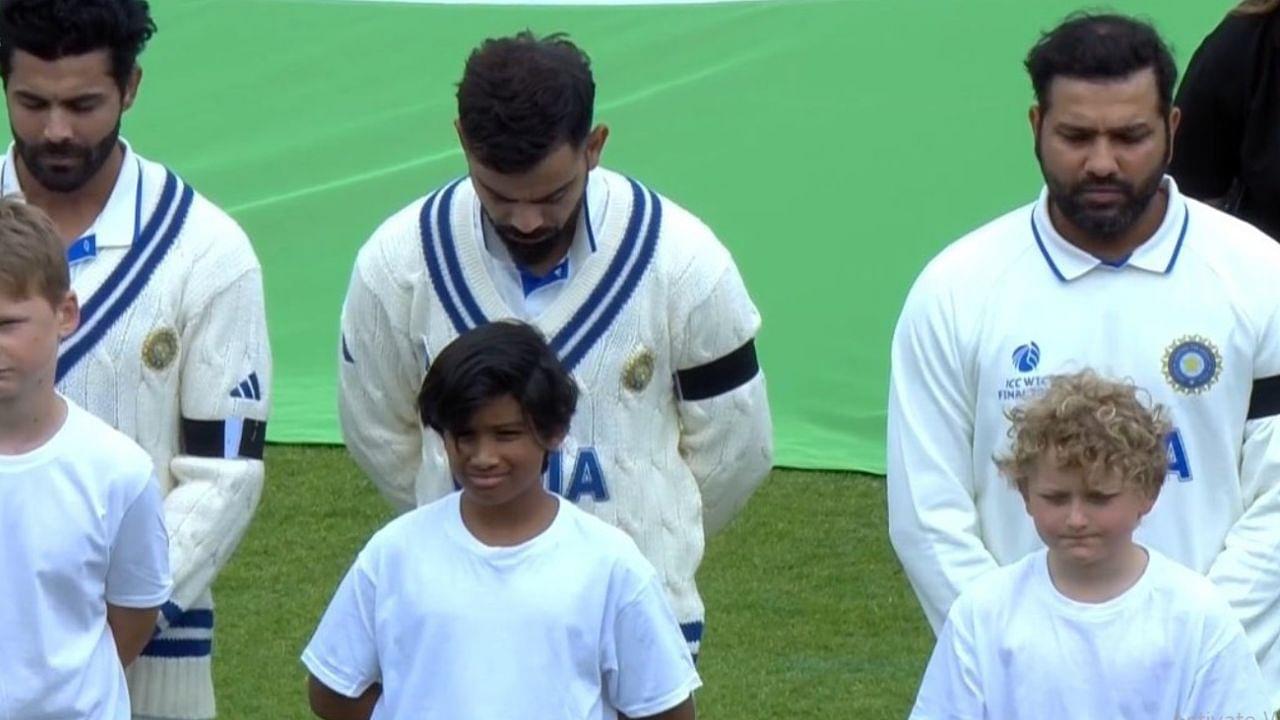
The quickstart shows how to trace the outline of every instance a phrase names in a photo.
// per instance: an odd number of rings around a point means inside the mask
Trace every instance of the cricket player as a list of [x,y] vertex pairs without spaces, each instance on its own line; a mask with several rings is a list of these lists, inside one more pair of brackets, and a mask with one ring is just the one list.
[[1043,36],[1025,60],[1037,98],[1029,117],[1045,187],[1036,201],[993,221],[949,246],[928,264],[911,289],[894,335],[888,425],[888,507],[892,543],[936,632],[958,594],[995,569],[1042,547],[1019,494],[1003,481],[992,458],[1008,446],[1008,409],[1045,391],[1048,377],[1090,367],[1107,376],[1130,379],[1170,412],[1172,430],[1167,437],[1170,482],[1136,532],[1137,541],[1208,577],[1237,614],[1264,674],[1273,703],[1280,707],[1280,501],[1280,282],[1280,247],[1252,227],[1182,194],[1166,172],[1179,113],[1170,105],[1177,72],[1169,50],[1151,26],[1119,15],[1078,15]]
[[523,319],[542,331],[584,392],[562,447],[547,458],[546,486],[630,535],[659,572],[688,642],[696,653],[702,636],[704,611],[694,580],[707,536],[727,524],[767,474],[772,460],[771,420],[754,342],[761,320],[726,249],[697,217],[637,181],[598,166],[609,128],[592,124],[594,84],[586,55],[562,35],[539,38],[528,33],[486,41],[470,55],[458,92],[458,132],[470,174],[420,198],[384,222],[359,252],[342,313],[340,413],[346,446],[384,494],[402,509],[436,500],[454,489],[441,436],[420,426],[412,398],[439,350],[466,330],[503,318]]
[[271,362],[264,316],[261,270],[247,238],[236,223],[171,171],[138,155],[119,135],[121,115],[135,102],[142,73],[136,58],[156,28],[142,0],[0,0],[0,62],[13,141],[0,166],[3,193],[20,193],[51,217],[66,246],[73,290],[81,301],[81,326],[60,345],[56,385],[62,394],[138,442],[154,461],[168,529],[174,587],[154,636],[128,671],[134,717],[201,720],[216,715],[211,672],[212,633],[215,622],[210,587],[246,530],[262,490],[264,437],[270,397]]

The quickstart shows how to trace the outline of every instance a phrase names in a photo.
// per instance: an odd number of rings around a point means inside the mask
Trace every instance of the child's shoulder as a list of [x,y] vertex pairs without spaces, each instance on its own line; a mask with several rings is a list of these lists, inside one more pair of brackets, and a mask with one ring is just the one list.
[[978,581],[970,583],[960,594],[952,606],[949,616],[960,616],[956,619],[970,625],[979,622],[1001,624],[1013,610],[1017,600],[1026,598],[1034,585],[1040,581],[1041,567],[1046,561],[1046,552],[1042,550],[1032,553],[1011,564],[999,567],[981,576]]
[[1148,549],[1150,558],[1147,571],[1150,575],[1152,602],[1184,621],[1203,618],[1210,624],[1235,621],[1235,616],[1226,600],[1209,579],[1154,550]]
[[630,536],[620,529],[583,510],[571,501],[560,499],[560,512],[564,515],[557,520],[564,523],[567,532],[573,533],[584,543],[583,547],[596,555],[614,559],[624,564],[644,567],[649,565]]
[[69,441],[66,447],[84,462],[102,470],[99,476],[114,479],[135,479],[142,477],[149,479],[154,471],[154,464],[150,456],[135,441],[86,410],[67,399],[67,418],[60,434],[65,433]]

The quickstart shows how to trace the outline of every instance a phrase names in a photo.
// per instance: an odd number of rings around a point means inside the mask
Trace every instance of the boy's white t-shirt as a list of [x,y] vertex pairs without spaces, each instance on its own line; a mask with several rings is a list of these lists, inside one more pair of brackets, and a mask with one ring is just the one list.
[[1048,573],[1047,550],[1040,550],[1015,563],[992,572],[963,593],[951,609],[925,673],[911,718],[952,720],[1105,718],[1112,720],[1219,717],[1270,718],[1267,688],[1239,621],[1206,578],[1149,549],[1150,563],[1137,583],[1118,598],[1099,604],[1079,603],[1064,596],[1055,588]]
[[150,457],[131,440],[68,400],[66,420],[54,436],[38,448],[20,455],[0,455],[0,672],[0,718],[75,718],[79,720],[129,720],[130,710],[125,677],[107,621],[107,603],[132,609],[162,606],[171,591],[167,539],[161,503]]
[[478,541],[462,524],[458,491],[394,520],[371,539],[341,583],[301,659],[313,676],[340,695],[357,698],[375,681],[384,687],[372,720],[508,720],[515,718],[612,720],[618,711],[634,717],[656,714],[680,704],[701,684],[685,641],[655,571],[625,534],[562,500],[550,528],[528,542],[512,547],[489,547]]

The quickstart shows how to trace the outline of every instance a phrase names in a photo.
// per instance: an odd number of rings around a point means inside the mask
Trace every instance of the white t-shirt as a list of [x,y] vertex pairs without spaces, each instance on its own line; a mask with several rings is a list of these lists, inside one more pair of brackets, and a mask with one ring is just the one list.
[[356,698],[377,681],[384,691],[373,712],[373,720],[508,720],[515,718],[614,719],[618,711],[634,717],[652,715],[682,703],[701,682],[657,574],[625,534],[563,501],[550,528],[528,542],[512,547],[488,547],[477,540],[462,524],[458,492],[397,518],[369,541],[340,585],[301,659],[314,676],[337,693]]
[[107,604],[131,608],[159,607],[168,599],[171,588],[167,535],[151,460],[134,442],[69,401],[65,424],[42,446],[24,454],[0,456],[0,587],[4,595],[0,605],[0,718],[76,718],[80,720],[126,720],[131,716],[125,677],[107,621]]
[[1048,574],[1047,551],[1040,550],[1014,564],[989,573],[963,593],[953,605],[928,666],[912,714],[911,719],[995,720],[1093,718],[1116,720],[1219,717],[1270,718],[1266,687],[1239,622],[1209,580],[1151,550],[1147,570],[1134,586],[1115,599],[1099,604],[1077,603],[1058,592]]

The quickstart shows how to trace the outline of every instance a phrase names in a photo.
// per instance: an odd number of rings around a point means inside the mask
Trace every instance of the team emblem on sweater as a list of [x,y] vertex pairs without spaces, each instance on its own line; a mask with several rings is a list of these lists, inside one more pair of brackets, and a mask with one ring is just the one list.
[[147,367],[154,371],[162,371],[171,365],[177,357],[179,348],[179,341],[176,332],[170,328],[159,328],[148,334],[142,346],[142,360]]
[[1167,381],[1174,390],[1184,394],[1197,395],[1206,391],[1219,379],[1222,367],[1222,357],[1219,351],[1209,339],[1198,335],[1179,337],[1166,349],[1163,360],[1164,375]]
[[625,365],[622,375],[622,384],[628,389],[634,392],[640,392],[646,387],[652,378],[655,362],[654,355],[648,348],[640,347],[634,352]]

